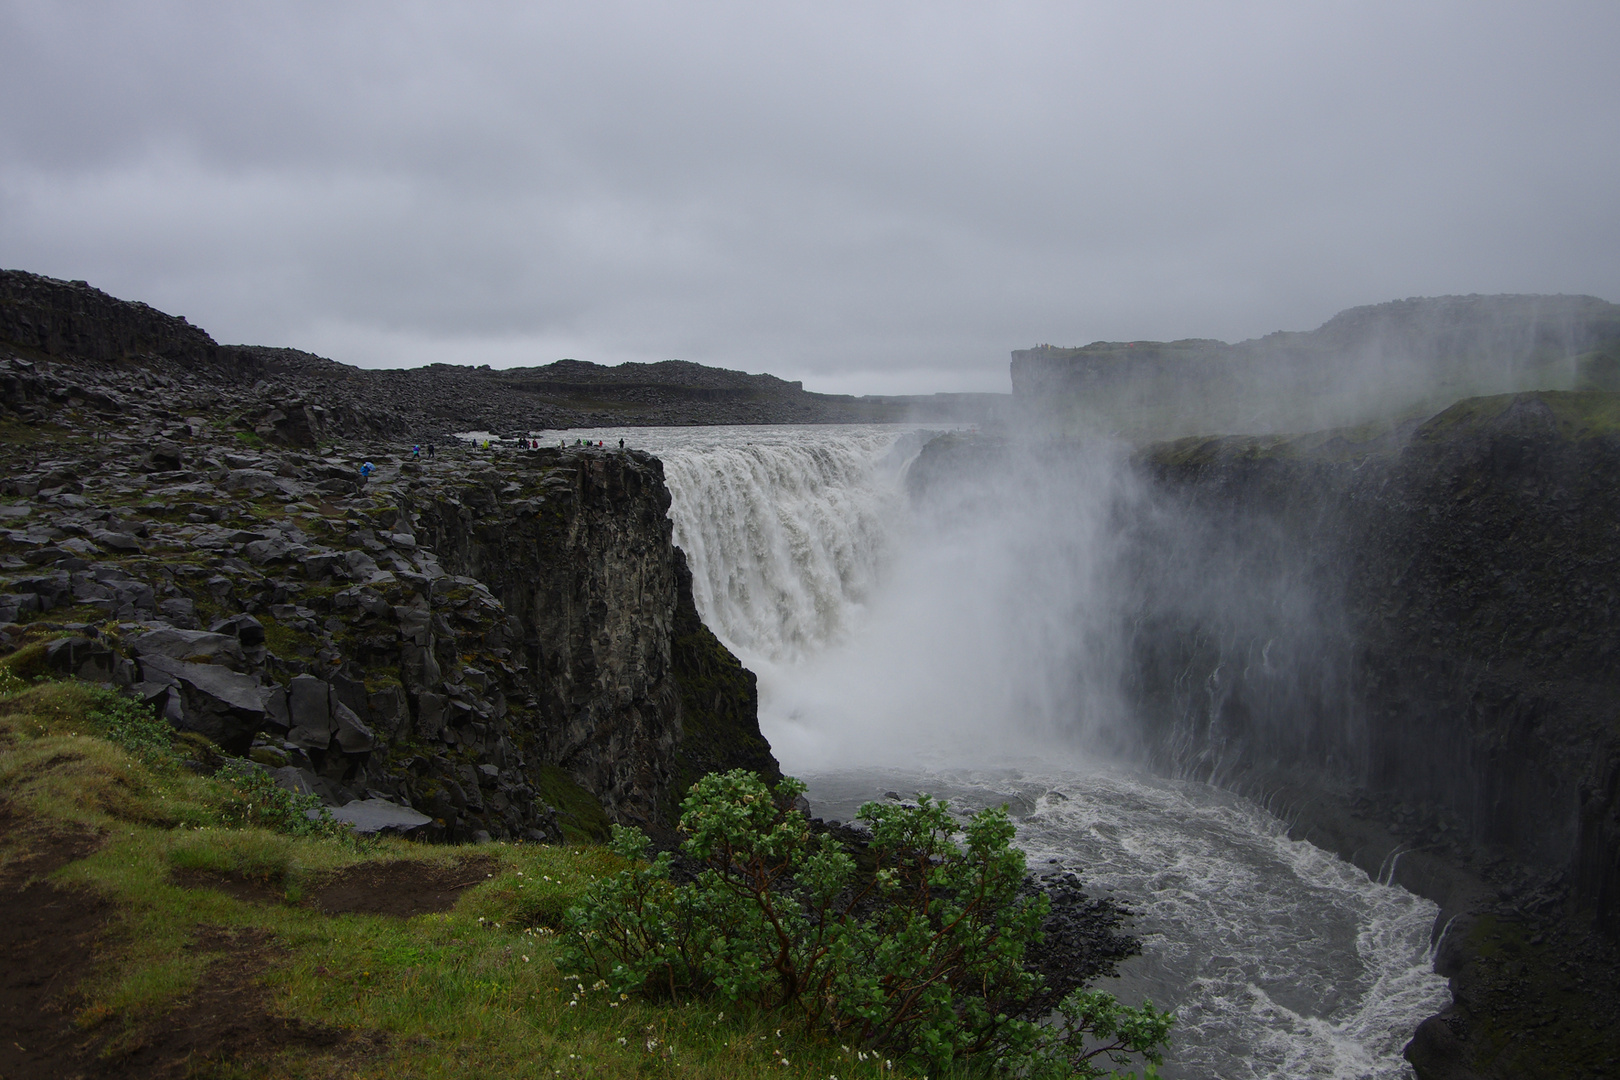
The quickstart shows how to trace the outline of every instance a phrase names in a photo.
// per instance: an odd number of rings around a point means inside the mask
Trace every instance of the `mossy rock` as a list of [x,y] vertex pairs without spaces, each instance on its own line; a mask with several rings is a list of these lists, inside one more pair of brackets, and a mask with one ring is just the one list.
[[566,839],[575,843],[605,842],[610,836],[610,821],[598,800],[557,765],[540,766],[536,793],[539,800],[556,808],[559,813],[560,823]]

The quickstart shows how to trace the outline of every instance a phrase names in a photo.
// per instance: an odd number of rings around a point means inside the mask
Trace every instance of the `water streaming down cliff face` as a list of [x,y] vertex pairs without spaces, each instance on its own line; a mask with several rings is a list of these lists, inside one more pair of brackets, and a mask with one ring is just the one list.
[[1431,972],[1426,950],[1435,905],[1368,877],[1307,844],[1289,841],[1279,822],[1248,802],[1201,784],[1155,780],[1107,764],[1136,759],[1130,711],[1119,690],[1127,653],[1119,629],[1130,606],[1122,557],[1133,538],[1128,524],[1156,514],[1116,451],[1102,444],[1065,457],[1059,486],[1043,463],[1002,464],[913,506],[900,480],[927,435],[895,428],[707,429],[591,433],[655,451],[664,459],[676,539],[691,560],[697,604],[706,621],[760,677],[761,723],[786,771],[806,777],[817,812],[842,819],[887,790],[937,792],[966,808],[1009,801],[1019,819],[1019,837],[1036,867],[1071,866],[1136,909],[1146,954],[1127,964],[1117,990],[1131,1001],[1147,995],[1181,1013],[1168,1077],[1394,1077],[1411,1075],[1399,1052],[1417,1022],[1446,1003],[1445,983]]

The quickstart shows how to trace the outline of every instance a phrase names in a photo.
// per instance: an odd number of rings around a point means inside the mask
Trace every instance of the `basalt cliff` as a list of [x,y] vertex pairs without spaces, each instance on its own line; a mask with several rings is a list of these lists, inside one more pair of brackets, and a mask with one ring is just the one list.
[[0,300],[0,644],[29,673],[77,675],[130,688],[195,736],[190,744],[200,763],[220,752],[251,757],[290,788],[314,793],[361,830],[392,830],[445,840],[602,836],[610,820],[666,831],[685,785],[706,771],[740,766],[778,774],[757,724],[754,679],[699,621],[683,556],[673,545],[661,462],[633,449],[479,449],[451,439],[418,456],[374,437],[399,419],[220,347],[186,322],[79,287],[7,274]]

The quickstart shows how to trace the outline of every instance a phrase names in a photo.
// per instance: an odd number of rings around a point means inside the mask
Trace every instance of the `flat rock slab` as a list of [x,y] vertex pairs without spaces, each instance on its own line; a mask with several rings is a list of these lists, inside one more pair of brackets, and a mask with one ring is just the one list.
[[365,799],[351,802],[339,807],[329,808],[329,812],[337,821],[349,824],[355,832],[364,835],[374,835],[380,833],[404,834],[431,823],[433,819],[427,815],[408,807],[382,799]]
[[498,861],[491,856],[473,856],[450,863],[435,863],[407,860],[357,864],[331,875],[310,891],[308,905],[328,914],[352,913],[385,915],[406,918],[416,915],[448,911],[455,905],[460,893],[489,879],[497,869]]

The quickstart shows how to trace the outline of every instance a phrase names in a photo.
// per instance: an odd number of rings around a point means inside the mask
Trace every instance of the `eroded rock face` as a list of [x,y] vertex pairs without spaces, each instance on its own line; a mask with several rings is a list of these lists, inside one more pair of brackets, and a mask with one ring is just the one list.
[[[778,775],[757,726],[753,679],[697,619],[683,562],[673,545],[660,463],[642,453],[587,449],[478,452],[436,433],[455,427],[588,421],[542,400],[600,378],[645,401],[652,422],[669,399],[719,418],[764,420],[753,377],[676,364],[637,374],[649,387],[588,365],[569,366],[567,386],[442,366],[417,372],[369,373],[289,350],[224,347],[184,321],[71,282],[0,270],[0,422],[38,426],[39,434],[0,445],[0,649],[71,632],[47,656],[52,672],[126,686],[177,725],[260,761],[336,806],[367,797],[412,806],[432,819],[422,832],[439,839],[515,836],[541,839],[600,830],[601,818],[667,828],[685,785],[706,769],[745,765]],[[369,458],[379,467],[368,480],[358,467]],[[418,459],[410,443],[438,444]]]
[[[753,680],[697,620],[684,563],[673,545],[661,463],[643,453],[587,449],[481,452],[446,444],[429,461],[400,460],[370,449],[336,457],[212,442],[206,430],[184,439],[184,471],[153,471],[143,448],[169,421],[143,412],[104,428],[60,406],[53,415],[97,432],[78,446],[6,473],[12,499],[0,521],[0,644],[20,645],[65,626],[78,634],[51,645],[47,662],[58,673],[128,686],[181,729],[198,732],[233,754],[249,754],[336,806],[366,797],[414,807],[432,820],[420,831],[445,840],[511,836],[545,840],[598,827],[557,806],[595,800],[609,819],[667,829],[683,788],[703,770],[744,765],[778,775],[757,726]],[[370,482],[351,481],[354,460],[380,462]]]
[[[477,484],[404,504],[418,543],[436,552],[449,568],[488,586],[490,596],[474,595],[473,604],[499,603],[511,624],[508,663],[517,663],[540,719],[532,751],[560,764],[600,797],[613,816],[651,824],[671,784],[674,751],[680,737],[680,700],[671,654],[671,634],[679,587],[661,463],[643,452],[545,450],[520,457],[524,472],[513,479],[486,475]],[[468,705],[453,697],[428,707],[454,729]],[[424,647],[434,641],[432,621],[425,608],[406,612]],[[493,672],[463,675],[477,689],[493,684]]]

